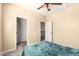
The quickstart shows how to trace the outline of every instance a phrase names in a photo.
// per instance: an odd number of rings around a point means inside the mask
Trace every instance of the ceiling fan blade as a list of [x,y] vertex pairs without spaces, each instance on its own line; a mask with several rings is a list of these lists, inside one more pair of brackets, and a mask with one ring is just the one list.
[[42,5],[42,6],[38,8],[36,9],[40,9],[46,5]]
[[62,3],[49,3],[52,5],[62,5]]

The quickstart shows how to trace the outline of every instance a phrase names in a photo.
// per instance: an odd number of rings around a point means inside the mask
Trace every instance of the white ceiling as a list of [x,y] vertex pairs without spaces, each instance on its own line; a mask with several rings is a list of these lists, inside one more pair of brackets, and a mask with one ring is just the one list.
[[76,4],[72,3],[64,3],[61,5],[50,5],[51,11],[47,11],[46,7],[44,7],[39,10],[36,9],[42,5],[44,4],[42,3],[17,3],[18,5],[23,7],[29,10],[37,13],[43,15],[47,15],[51,13],[62,11],[67,8],[74,5],[77,5],[77,2]]

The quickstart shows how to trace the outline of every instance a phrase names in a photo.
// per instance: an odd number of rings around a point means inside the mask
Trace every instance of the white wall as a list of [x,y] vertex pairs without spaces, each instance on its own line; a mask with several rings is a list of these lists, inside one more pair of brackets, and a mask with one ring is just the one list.
[[0,4],[0,54],[1,56],[2,46],[2,4]]
[[79,48],[79,5],[74,5],[76,6],[73,6],[62,11],[61,12],[53,13],[48,16],[48,20],[53,20],[53,39],[54,43],[58,43],[59,44],[64,45],[75,48]]
[[14,4],[3,4],[3,45],[2,43],[3,47],[3,51],[6,51],[11,49],[15,49],[16,47],[16,17],[19,16],[26,18],[27,22],[27,43],[28,45],[34,43],[35,42],[39,42],[40,40],[40,21],[45,20],[45,16],[40,15],[27,10],[21,7]]

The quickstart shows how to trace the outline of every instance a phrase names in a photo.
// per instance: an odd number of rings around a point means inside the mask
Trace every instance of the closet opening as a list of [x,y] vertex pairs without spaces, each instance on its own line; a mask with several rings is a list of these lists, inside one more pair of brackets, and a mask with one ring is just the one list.
[[44,41],[45,39],[45,22],[40,22],[41,26],[41,41]]
[[27,43],[27,19],[19,17],[16,17],[17,21],[16,20],[17,24],[17,27],[16,25],[17,29],[16,31],[18,32],[16,32],[17,38],[16,43],[17,47],[21,45],[22,47],[22,45],[26,45]]

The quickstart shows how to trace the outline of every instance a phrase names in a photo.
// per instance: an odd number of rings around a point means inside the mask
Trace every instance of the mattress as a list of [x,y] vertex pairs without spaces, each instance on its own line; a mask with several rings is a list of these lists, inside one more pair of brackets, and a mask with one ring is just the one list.
[[79,49],[77,49],[69,47],[64,46],[54,43],[52,43],[47,41],[43,41],[38,43],[33,44],[30,46],[24,48],[22,54],[22,56],[79,56]]

